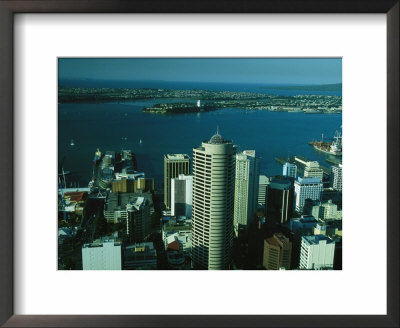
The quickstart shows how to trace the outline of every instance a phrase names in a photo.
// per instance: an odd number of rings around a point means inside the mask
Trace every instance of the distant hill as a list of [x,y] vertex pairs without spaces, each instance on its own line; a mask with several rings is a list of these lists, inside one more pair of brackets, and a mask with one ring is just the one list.
[[338,92],[342,91],[342,83],[337,83],[335,84],[311,85],[297,85],[277,86],[266,86],[261,88],[265,89],[269,89],[286,90],[290,90],[311,91],[327,91]]

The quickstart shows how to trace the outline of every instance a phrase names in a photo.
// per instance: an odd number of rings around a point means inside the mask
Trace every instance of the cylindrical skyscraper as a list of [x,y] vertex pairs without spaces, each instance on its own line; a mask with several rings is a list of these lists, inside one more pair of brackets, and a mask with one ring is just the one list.
[[217,132],[210,140],[202,142],[201,146],[193,149],[193,200],[192,223],[192,257],[194,268],[214,270],[228,269],[232,258],[233,230],[234,198],[235,170],[235,160],[236,148],[231,141],[223,139]]

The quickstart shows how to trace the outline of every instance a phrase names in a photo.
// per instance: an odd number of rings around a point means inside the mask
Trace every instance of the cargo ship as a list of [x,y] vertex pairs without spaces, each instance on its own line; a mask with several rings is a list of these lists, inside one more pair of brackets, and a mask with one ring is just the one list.
[[100,163],[102,153],[101,152],[98,147],[97,150],[95,153],[95,155],[93,161],[94,164],[97,165]]
[[336,131],[332,142],[324,142],[323,139],[323,133],[322,135],[322,139],[319,141],[313,141],[309,143],[315,150],[320,151],[327,154],[335,156],[342,156],[342,138],[341,134],[337,129]]

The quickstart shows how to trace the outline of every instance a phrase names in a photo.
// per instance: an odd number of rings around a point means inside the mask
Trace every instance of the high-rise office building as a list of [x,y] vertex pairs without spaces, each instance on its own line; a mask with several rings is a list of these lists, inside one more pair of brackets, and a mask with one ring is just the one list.
[[337,165],[339,166],[333,166],[331,167],[330,182],[330,186],[334,189],[340,191],[342,191],[342,164]]
[[259,175],[259,182],[258,201],[258,205],[262,206],[260,207],[265,207],[266,201],[266,197],[267,189],[269,182],[269,180],[267,176],[263,175]]
[[104,237],[89,244],[84,244],[82,247],[82,266],[83,270],[122,270],[122,242],[109,237]]
[[192,217],[192,196],[193,180],[193,176],[181,174],[176,178],[171,179],[171,216],[181,216]]
[[314,201],[321,201],[322,197],[323,185],[319,177],[307,178],[302,178],[298,177],[298,179],[294,183],[295,205],[295,209],[298,213],[302,213],[307,199]]
[[236,235],[238,234],[239,228],[246,228],[252,221],[257,210],[259,179],[259,171],[260,161],[259,157],[256,157],[255,150],[246,150],[241,153],[236,155],[235,191],[234,210],[234,227]]
[[151,226],[150,207],[148,200],[143,197],[137,197],[131,202],[126,206],[127,213],[126,228],[126,232],[129,242],[140,242],[144,241],[146,237],[150,234],[151,230]]
[[288,177],[290,177],[296,179],[297,175],[297,166],[294,164],[287,162],[283,165],[283,171],[282,175]]
[[[151,193],[140,191],[136,193],[121,193],[117,192],[108,194],[104,207],[103,215],[107,222],[120,223],[124,225],[125,236],[127,240],[135,240],[141,241],[149,232],[151,223],[150,220],[150,216],[154,211],[154,207]],[[137,225],[135,229],[141,229],[143,233],[142,237],[139,238],[140,234],[135,236],[131,235],[134,231],[129,227],[133,227],[133,225]],[[133,219],[133,223],[128,221]],[[139,218],[139,216],[144,218]]]
[[313,235],[309,236],[303,236],[301,241],[300,264],[299,269],[331,269],[333,268],[335,248],[335,241],[328,237],[324,235]]
[[171,209],[171,179],[178,177],[180,173],[181,174],[189,175],[190,171],[190,159],[188,155],[184,154],[165,154],[164,157],[164,202],[167,209]]
[[193,199],[192,222],[192,259],[195,268],[204,269],[228,269],[231,263],[232,256],[233,234],[234,196],[235,170],[235,162],[236,148],[231,141],[225,140],[218,132],[209,140],[203,141],[200,147],[193,149]]
[[292,216],[293,212],[293,185],[291,180],[287,177],[280,176],[270,177],[270,182],[268,186],[267,193],[267,210],[266,214],[267,220],[272,219],[279,223],[283,224],[289,221]]
[[319,178],[321,182],[323,179],[323,171],[320,167],[319,163],[316,161],[308,161],[304,169],[304,177],[307,178]]
[[268,238],[264,240],[264,244],[263,265],[267,270],[278,270],[281,268],[290,269],[291,265],[291,260],[292,244],[287,237],[280,233],[276,233],[273,237]]

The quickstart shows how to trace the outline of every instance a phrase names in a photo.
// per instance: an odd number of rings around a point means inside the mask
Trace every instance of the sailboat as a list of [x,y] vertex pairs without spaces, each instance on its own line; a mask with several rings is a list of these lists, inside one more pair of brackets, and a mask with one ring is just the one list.
[[74,146],[75,144],[73,140],[74,139],[71,139],[70,144],[70,146]]

